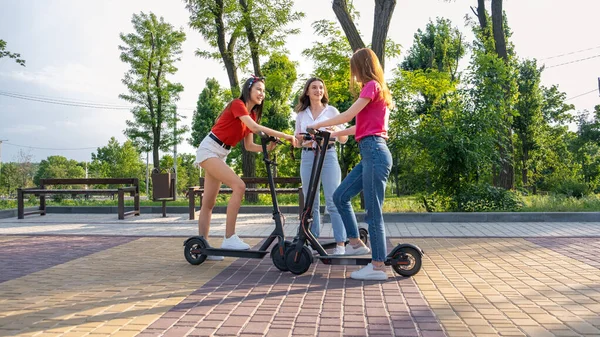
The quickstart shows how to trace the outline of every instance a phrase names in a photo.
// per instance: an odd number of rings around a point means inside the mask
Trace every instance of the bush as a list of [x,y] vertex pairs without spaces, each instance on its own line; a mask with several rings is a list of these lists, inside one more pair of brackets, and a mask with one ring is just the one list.
[[463,189],[451,199],[450,207],[451,211],[470,212],[510,211],[517,211],[523,207],[522,201],[517,193],[487,184],[481,184],[477,185],[470,185]]
[[557,182],[551,190],[556,193],[565,195],[569,197],[581,198],[590,194],[591,193],[591,189],[586,183],[575,180],[571,178]]

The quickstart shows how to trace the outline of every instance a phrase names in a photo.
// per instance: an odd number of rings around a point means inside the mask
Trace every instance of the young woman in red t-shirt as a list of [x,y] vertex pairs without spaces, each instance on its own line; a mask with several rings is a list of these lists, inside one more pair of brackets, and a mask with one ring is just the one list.
[[[279,132],[258,124],[261,117],[265,92],[264,78],[254,76],[245,81],[241,91],[241,96],[228,104],[218,118],[210,133],[203,140],[197,149],[196,162],[205,170],[204,193],[198,222],[199,234],[208,239],[212,211],[215,204],[219,189],[222,183],[233,189],[227,208],[226,223],[226,232],[221,248],[232,249],[250,249],[249,245],[242,241],[235,233],[235,228],[237,217],[246,186],[240,177],[226,164],[225,160],[232,148],[243,139],[246,150],[254,152],[262,152],[262,147],[254,142],[252,134],[262,131],[268,135],[287,140],[296,146],[296,138],[292,135]],[[275,143],[271,143],[268,148],[269,152],[275,147]],[[212,260],[219,260],[223,257],[208,256]]]

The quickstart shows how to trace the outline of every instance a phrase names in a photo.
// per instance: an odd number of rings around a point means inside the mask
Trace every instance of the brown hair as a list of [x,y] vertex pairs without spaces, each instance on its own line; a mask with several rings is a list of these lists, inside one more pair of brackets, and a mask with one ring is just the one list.
[[323,96],[320,103],[327,104],[329,101],[328,96],[327,89],[322,79],[317,77],[313,77],[309,78],[305,84],[304,88],[298,99],[298,102],[294,110],[295,112],[299,112],[305,110],[310,104],[310,100],[307,94],[310,86],[313,82],[318,81],[323,84],[324,91]]
[[363,87],[365,83],[373,80],[377,82],[381,88],[380,93],[380,99],[383,99],[388,107],[392,107],[393,105],[391,94],[387,85],[385,82],[383,69],[376,54],[370,48],[363,48],[357,50],[352,56],[350,61],[351,75],[351,89],[356,90]]
[[[246,80],[242,86],[241,93],[239,99],[246,103],[250,98],[250,92],[251,88],[255,83],[260,82],[265,83],[264,77],[258,77],[253,75]],[[257,118],[256,119],[256,123],[259,123],[262,115],[264,100],[259,105],[255,105],[252,109],[256,114]],[[231,105],[233,101],[230,101],[227,105],[223,110],[217,117],[214,124],[216,124],[219,119],[223,114]]]

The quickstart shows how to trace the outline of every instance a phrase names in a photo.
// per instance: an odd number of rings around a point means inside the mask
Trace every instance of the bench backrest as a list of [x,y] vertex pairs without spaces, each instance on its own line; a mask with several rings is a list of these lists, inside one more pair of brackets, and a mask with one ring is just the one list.
[[[295,184],[299,186],[301,185],[301,177],[275,177],[274,180],[275,184]],[[268,184],[268,178],[264,177],[240,177],[246,184]],[[204,177],[199,177],[199,186],[204,187]]]
[[40,186],[44,187],[50,185],[113,185],[120,184],[131,185],[139,187],[139,183],[138,178],[46,178],[44,179],[40,179]]

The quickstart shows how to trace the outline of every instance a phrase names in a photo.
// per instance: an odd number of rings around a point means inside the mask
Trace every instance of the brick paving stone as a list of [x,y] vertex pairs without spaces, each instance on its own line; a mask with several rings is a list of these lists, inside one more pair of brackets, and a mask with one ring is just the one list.
[[[294,335],[314,335],[318,332],[329,335],[394,335],[395,328],[419,334],[417,324],[423,324],[426,332],[443,331],[413,280],[394,275],[386,282],[363,282],[347,279],[349,272],[359,267],[330,266],[317,263],[305,274],[298,276],[278,271],[267,257],[263,260],[239,258],[203,286],[183,300],[186,311],[175,324],[194,324],[195,329],[204,329],[204,333],[217,335],[238,334],[259,334],[272,335],[274,331]],[[160,318],[178,317],[169,311]],[[191,334],[200,334],[198,330],[192,330]],[[194,319],[187,319],[187,315],[194,315]]]
[[37,236],[33,237],[24,237],[17,240],[5,241],[0,246],[0,283],[42,270],[95,253],[135,240],[135,237],[75,237],[53,236]]

